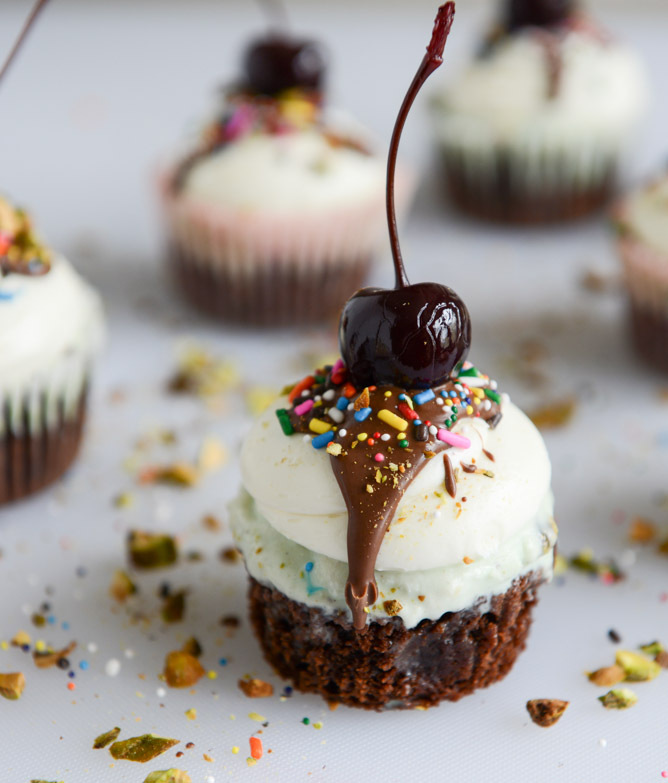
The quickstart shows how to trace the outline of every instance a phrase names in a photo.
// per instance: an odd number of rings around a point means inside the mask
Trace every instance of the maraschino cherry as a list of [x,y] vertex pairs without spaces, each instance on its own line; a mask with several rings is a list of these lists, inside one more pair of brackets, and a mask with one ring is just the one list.
[[387,176],[387,212],[396,279],[394,289],[365,288],[357,292],[345,305],[340,322],[339,339],[342,357],[356,386],[391,384],[404,388],[425,388],[445,381],[459,362],[465,358],[470,344],[470,318],[467,308],[457,294],[445,285],[427,282],[410,285],[406,275],[398,238],[395,210],[394,183],[398,147],[405,121],[416,96],[426,80],[443,62],[442,55],[455,13],[454,2],[448,2],[439,8],[430,44],[403,102],[394,129],[389,152]]
[[565,23],[575,12],[577,5],[576,0],[509,0],[506,11],[505,27],[510,31],[529,26],[538,27],[554,27]]
[[278,0],[265,0],[261,3],[278,29],[252,42],[247,49],[244,56],[244,70],[246,78],[246,88],[256,93],[272,96],[289,89],[298,88],[317,91],[322,90],[326,66],[326,59],[321,46],[315,41],[295,38],[281,31],[286,27],[286,15],[283,7]]

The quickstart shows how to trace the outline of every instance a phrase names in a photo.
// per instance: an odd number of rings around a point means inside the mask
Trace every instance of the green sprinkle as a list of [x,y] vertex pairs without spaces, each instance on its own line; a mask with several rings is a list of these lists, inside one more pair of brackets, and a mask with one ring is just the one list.
[[294,429],[290,420],[287,410],[283,409],[277,409],[276,413],[279,423],[284,434],[288,436],[294,434]]
[[501,402],[501,396],[495,391],[485,387],[484,391],[486,396],[493,401],[497,403],[497,404]]
[[477,368],[472,367],[465,370],[461,370],[458,374],[460,377],[480,377],[480,374]]
[[314,379],[317,384],[321,384],[325,382],[326,378],[325,376],[321,375],[316,375],[315,374]]
[[302,723],[305,725],[309,725],[310,721],[311,720],[307,717],[305,717],[302,719]]

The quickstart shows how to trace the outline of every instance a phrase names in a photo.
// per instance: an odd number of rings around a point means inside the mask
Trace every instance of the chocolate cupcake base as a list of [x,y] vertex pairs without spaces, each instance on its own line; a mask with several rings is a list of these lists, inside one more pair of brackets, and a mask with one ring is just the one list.
[[544,580],[541,574],[532,572],[514,581],[507,593],[492,598],[485,612],[475,609],[446,613],[436,621],[425,620],[413,629],[407,629],[400,618],[395,617],[383,622],[370,622],[363,633],[356,632],[345,616],[335,617],[288,598],[283,594],[250,578],[249,600],[251,621],[266,658],[281,676],[291,680],[299,691],[320,693],[328,701],[368,709],[431,707],[443,700],[455,701],[479,688],[486,687],[506,675],[525,646],[538,587]]
[[553,171],[551,176],[537,177],[536,182],[518,178],[512,160],[502,154],[497,155],[492,166],[486,167],[483,173],[456,155],[452,157],[445,154],[444,173],[447,193],[452,203],[461,211],[474,217],[493,222],[512,224],[536,224],[557,223],[579,219],[603,208],[613,196],[616,182],[616,165],[611,162],[603,168],[591,182],[560,178],[559,172],[566,162],[552,161],[550,167]]
[[630,307],[631,332],[634,347],[638,354],[648,363],[657,369],[668,373],[668,316],[654,312],[648,307],[631,300]]
[[72,464],[80,448],[86,410],[86,393],[81,396],[75,411],[70,415],[66,415],[64,402],[59,403],[56,420],[47,424],[46,400],[43,401],[37,426],[32,425],[26,408],[21,418],[22,427],[20,433],[16,434],[8,406],[1,413],[4,425],[0,437],[0,505],[23,498],[40,490],[60,478]]
[[342,307],[348,298],[365,283],[371,267],[371,256],[362,257],[355,262],[315,264],[312,268],[286,264],[267,264],[247,274],[228,269],[224,264],[206,264],[191,257],[176,247],[171,247],[170,254],[172,273],[176,286],[186,299],[199,310],[223,322],[264,327],[287,326],[323,323],[338,318]]

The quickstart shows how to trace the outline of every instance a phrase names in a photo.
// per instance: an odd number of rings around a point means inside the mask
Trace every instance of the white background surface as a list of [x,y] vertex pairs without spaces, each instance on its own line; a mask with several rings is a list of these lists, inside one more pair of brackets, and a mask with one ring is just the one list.
[[[65,671],[36,669],[24,652],[0,649],[0,671],[24,670],[29,684],[20,702],[0,702],[0,781],[25,783],[34,777],[76,783],[141,783],[149,771],[175,766],[189,771],[193,780],[348,781],[425,779],[449,781],[659,781],[667,765],[668,674],[635,688],[640,702],[628,712],[603,711],[582,671],[612,663],[615,649],[606,632],[615,627],[629,649],[658,637],[668,643],[668,561],[650,550],[629,549],[625,532],[633,516],[646,515],[665,528],[668,407],[658,394],[668,381],[637,364],[627,345],[621,295],[586,293],[578,283],[585,269],[618,270],[610,233],[602,217],[565,229],[523,231],[488,228],[445,213],[434,177],[426,181],[403,239],[411,279],[435,279],[452,285],[468,303],[475,326],[471,357],[527,408],[572,393],[580,402],[573,423],[546,436],[552,459],[563,554],[591,545],[599,557],[614,556],[628,565],[628,580],[610,587],[573,572],[543,590],[528,648],[505,681],[462,701],[425,712],[370,714],[343,708],[331,713],[319,698],[296,695],[281,703],[282,684],[263,662],[245,621],[243,568],[221,564],[217,556],[230,534],[204,532],[199,521],[205,512],[225,517],[225,502],[235,493],[239,478],[234,462],[193,491],[140,487],[123,465],[138,437],[156,428],[174,429],[179,442],[168,451],[147,450],[139,466],[179,457],[191,460],[204,435],[215,434],[234,452],[246,425],[243,394],[230,394],[221,410],[211,411],[199,400],[164,395],[179,340],[189,337],[238,363],[248,385],[279,386],[308,369],[308,355],[334,348],[333,333],[246,334],[220,329],[194,316],[174,300],[160,273],[160,237],[150,191],[151,167],[205,105],[214,85],[233,75],[241,43],[262,27],[251,3],[61,3],[50,6],[1,94],[0,163],[3,190],[32,208],[46,237],[69,255],[105,295],[111,337],[98,372],[86,445],[80,461],[62,484],[37,498],[0,511],[0,642],[23,627],[57,647],[77,639],[75,692],[68,691]],[[332,95],[387,141],[395,112],[432,28],[429,5],[358,3],[344,12],[337,4],[300,4],[299,27],[327,40],[333,54]],[[123,564],[125,531],[133,527],[178,532],[185,550],[202,550],[206,561],[138,578],[150,623],[132,622],[125,611],[114,611],[106,592],[113,570]],[[665,159],[668,93],[665,77],[668,17],[621,11],[609,16],[610,26],[641,47],[652,70],[657,101],[634,155],[633,178],[652,171]],[[106,751],[91,751],[93,737],[116,724],[126,737],[150,731],[182,740],[181,745],[146,766],[112,760]],[[193,633],[204,644],[204,664],[219,674],[189,690],[156,695],[164,655]],[[442,72],[430,84],[452,77],[475,44],[482,17],[462,7]],[[162,580],[191,589],[185,623],[165,628],[156,618],[155,588]],[[424,99],[407,129],[404,153],[425,170],[433,160]],[[534,697],[566,698],[572,703],[559,725],[546,731],[530,723],[523,704]],[[548,356],[537,364],[548,380],[540,389],[528,387],[517,355],[529,337],[546,346]],[[235,681],[248,671],[275,683],[275,698],[253,702],[240,695]],[[0,50],[6,49],[27,4],[0,5]],[[247,769],[248,737],[261,726],[247,716],[253,710],[266,717],[263,760]],[[41,630],[30,627],[29,616],[45,599],[51,603],[55,624]],[[218,622],[225,613],[244,617],[240,631],[230,638]],[[111,499],[126,489],[135,493],[135,506],[121,512]],[[123,662],[119,676],[111,680],[103,671],[110,657]],[[324,724],[320,731],[300,723],[304,716]],[[198,720],[188,722],[183,713],[194,706]],[[124,401],[111,402],[114,390],[124,391]],[[387,266],[375,278],[390,283]]]

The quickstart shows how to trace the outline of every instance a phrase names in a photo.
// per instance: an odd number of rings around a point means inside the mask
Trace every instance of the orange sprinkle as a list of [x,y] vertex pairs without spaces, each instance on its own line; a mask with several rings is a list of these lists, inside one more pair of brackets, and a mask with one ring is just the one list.
[[310,388],[315,382],[315,378],[309,375],[299,382],[295,386],[290,393],[288,397],[289,401],[292,402],[300,395],[302,391]]
[[261,739],[255,736],[250,736],[250,754],[253,759],[258,760],[262,758],[263,752],[262,742]]
[[356,390],[354,386],[348,381],[342,388],[342,395],[347,398],[349,398],[356,394]]
[[76,686],[74,682],[70,681],[67,685],[67,688],[71,691],[75,690]]

